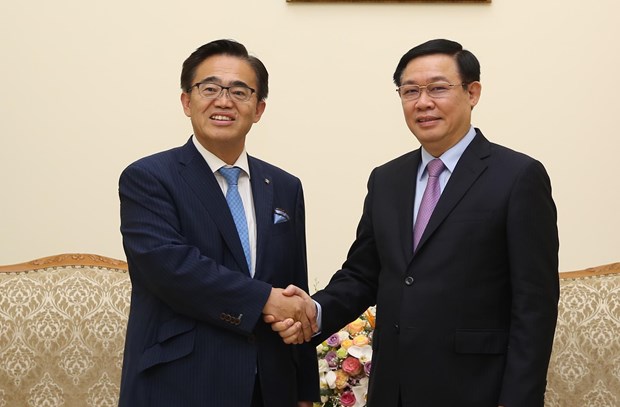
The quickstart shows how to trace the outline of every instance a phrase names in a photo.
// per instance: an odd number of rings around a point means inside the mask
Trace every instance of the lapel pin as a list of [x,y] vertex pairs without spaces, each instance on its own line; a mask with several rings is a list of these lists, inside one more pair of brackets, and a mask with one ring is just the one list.
[[267,178],[265,178],[264,181],[266,184],[270,184],[270,180]]

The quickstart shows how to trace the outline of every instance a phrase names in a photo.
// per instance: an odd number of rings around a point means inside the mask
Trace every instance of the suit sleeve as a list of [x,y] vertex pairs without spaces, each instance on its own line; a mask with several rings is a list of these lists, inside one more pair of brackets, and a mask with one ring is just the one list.
[[313,297],[321,306],[323,314],[322,319],[321,335],[316,338],[315,342],[321,341],[361,315],[368,307],[374,305],[376,301],[380,264],[379,256],[377,250],[373,225],[373,216],[372,212],[375,171],[372,171],[368,183],[368,192],[365,198],[363,212],[356,233],[356,238],[349,250],[346,260],[342,268],[334,274],[326,288],[316,293]]
[[538,161],[533,161],[522,172],[516,182],[510,196],[506,230],[508,243],[510,278],[512,290],[511,320],[507,358],[499,404],[507,407],[520,406],[542,406],[546,382],[546,375],[551,352],[557,316],[557,306],[559,298],[558,253],[559,244],[558,239],[556,208],[551,195],[551,184],[544,167]]
[[[159,174],[167,171],[156,166],[133,164],[122,173],[119,183],[119,192],[121,204],[121,229],[124,247],[130,267],[135,295],[141,295],[139,287],[144,287],[177,313],[244,334],[251,333],[261,314],[271,289],[269,284],[251,278],[237,271],[230,270],[205,255],[185,236],[179,212],[188,209],[183,206],[183,197],[178,196],[170,182],[164,182]],[[204,230],[206,238],[221,239],[217,230]],[[222,314],[238,318],[238,324],[233,324],[223,319]],[[195,222],[203,222],[197,212]]]

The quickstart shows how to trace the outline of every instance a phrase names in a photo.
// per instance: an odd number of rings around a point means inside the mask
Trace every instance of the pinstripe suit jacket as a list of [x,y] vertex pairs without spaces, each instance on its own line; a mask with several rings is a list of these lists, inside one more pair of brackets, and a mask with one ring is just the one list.
[[[304,201],[301,183],[297,178],[263,161],[248,156],[257,227],[257,256],[255,278],[250,277],[240,240],[224,196],[210,168],[190,140],[184,146],[143,158],[124,169],[119,182],[121,209],[121,230],[132,283],[132,299],[127,332],[121,385],[120,406],[129,407],[186,406],[249,407],[257,371],[261,380],[266,407],[293,407],[298,400],[318,399],[318,379],[316,353],[310,345],[288,346],[261,320],[261,313],[272,287],[284,287],[292,283],[307,290]],[[274,224],[274,208],[281,208],[291,216],[288,222]]]
[[471,407],[542,407],[546,376],[556,322],[559,293],[556,212],[548,176],[542,164],[527,156],[489,142],[478,129],[477,135],[464,152],[441,196],[414,254],[412,236],[415,178],[421,158],[419,149],[376,168],[370,176],[367,194],[355,241],[341,270],[336,273],[326,288],[313,296],[322,306],[324,336],[356,317],[369,305],[377,304],[376,327],[373,338],[373,355],[368,406],[373,407],[396,407],[400,393],[403,406],[441,407],[448,406]]

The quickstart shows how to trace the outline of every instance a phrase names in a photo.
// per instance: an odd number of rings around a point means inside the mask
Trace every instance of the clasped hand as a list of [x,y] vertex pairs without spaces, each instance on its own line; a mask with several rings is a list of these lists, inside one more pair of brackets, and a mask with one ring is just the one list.
[[310,340],[314,333],[318,332],[316,304],[306,292],[299,288],[293,285],[289,285],[286,289],[277,288],[273,288],[263,311],[265,322],[271,324],[273,330],[279,333],[285,343],[290,344],[300,344]]

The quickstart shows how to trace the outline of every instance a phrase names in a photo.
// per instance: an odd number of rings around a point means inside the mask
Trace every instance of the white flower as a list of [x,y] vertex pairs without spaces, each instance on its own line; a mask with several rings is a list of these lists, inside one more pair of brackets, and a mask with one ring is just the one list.
[[326,380],[325,374],[321,374],[320,373],[319,378],[320,389],[328,389],[329,387]]
[[372,345],[355,346],[355,345],[348,348],[348,354],[358,359],[362,363],[364,364],[372,359]]
[[325,373],[329,371],[330,369],[328,363],[325,359],[319,359],[318,364],[319,373]]
[[325,375],[325,381],[327,385],[330,389],[334,389],[336,386],[336,379],[337,377],[335,372],[330,370]]
[[337,333],[337,334],[339,337],[341,342],[350,338],[349,333],[345,331],[342,330]]
[[360,379],[358,386],[353,386],[351,389],[354,394],[356,399],[356,404],[352,407],[362,407],[366,406],[366,398],[368,389],[368,385],[369,379],[366,377]]

